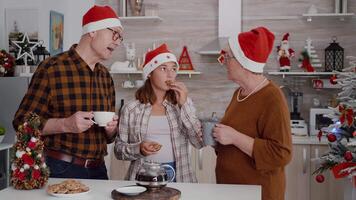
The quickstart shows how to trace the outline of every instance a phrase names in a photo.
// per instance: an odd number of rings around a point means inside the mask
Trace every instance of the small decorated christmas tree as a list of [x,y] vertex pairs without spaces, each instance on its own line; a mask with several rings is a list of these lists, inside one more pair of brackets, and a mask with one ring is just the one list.
[[44,146],[43,142],[40,137],[40,133],[39,129],[41,122],[39,116],[31,113],[25,117],[25,122],[18,127],[17,136],[17,142],[13,145],[14,152],[11,169],[11,182],[14,188],[19,189],[37,189],[43,187],[46,183],[48,179],[49,175],[49,171],[44,161],[43,150]]
[[320,165],[314,173],[316,175],[316,181],[323,182],[324,179],[323,172],[330,169],[333,173],[335,178],[341,178],[346,177],[353,178],[355,184],[356,174],[356,102],[356,73],[350,67],[346,73],[339,73],[337,76],[337,81],[342,87],[342,91],[338,95],[339,105],[335,108],[330,108],[334,112],[326,116],[332,119],[334,123],[328,127],[322,128],[318,135],[319,139],[322,137],[323,133],[326,134],[329,144],[329,152],[328,152],[320,158]]

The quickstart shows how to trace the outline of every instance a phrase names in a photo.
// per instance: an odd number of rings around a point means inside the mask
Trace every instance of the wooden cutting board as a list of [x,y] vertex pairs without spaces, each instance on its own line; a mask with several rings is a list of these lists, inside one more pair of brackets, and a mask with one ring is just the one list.
[[149,189],[146,191],[136,196],[129,196],[121,194],[115,190],[114,189],[111,193],[111,197],[116,200],[163,200],[177,200],[180,198],[181,194],[182,193],[178,190],[173,188],[167,187],[162,187],[164,188],[154,189]]

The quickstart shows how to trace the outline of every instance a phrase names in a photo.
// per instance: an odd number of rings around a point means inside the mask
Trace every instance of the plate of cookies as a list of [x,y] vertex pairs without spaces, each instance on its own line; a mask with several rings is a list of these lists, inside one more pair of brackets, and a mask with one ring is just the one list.
[[60,197],[66,197],[64,198],[71,197],[75,197],[89,193],[89,187],[79,181],[75,180],[69,179],[56,184],[49,185],[47,189],[47,193],[53,196]]

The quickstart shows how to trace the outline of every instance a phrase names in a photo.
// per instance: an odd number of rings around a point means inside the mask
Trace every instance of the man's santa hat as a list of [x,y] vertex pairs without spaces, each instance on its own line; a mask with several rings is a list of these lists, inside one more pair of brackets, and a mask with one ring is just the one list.
[[259,27],[250,31],[241,33],[236,37],[229,37],[229,45],[235,57],[242,66],[252,72],[258,73],[262,73],[265,65],[267,61],[269,55],[272,50],[274,41],[274,34],[270,32],[267,28],[263,27]]
[[146,80],[149,74],[158,67],[162,64],[168,62],[175,62],[178,68],[179,65],[177,61],[176,56],[169,51],[167,46],[166,44],[162,44],[162,45],[151,51],[147,52],[145,56],[145,60],[143,70],[143,79]]
[[289,35],[289,33],[285,33],[287,34],[284,34],[282,41],[288,41]]
[[83,17],[82,21],[83,35],[90,32],[99,30],[107,28],[118,27],[122,27],[121,23],[118,17],[115,12],[111,7],[107,6],[100,6],[94,5],[93,7],[89,9]]

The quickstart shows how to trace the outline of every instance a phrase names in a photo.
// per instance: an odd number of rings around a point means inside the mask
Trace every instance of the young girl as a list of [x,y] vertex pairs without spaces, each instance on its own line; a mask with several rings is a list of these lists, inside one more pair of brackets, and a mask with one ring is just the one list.
[[127,104],[122,108],[121,115],[119,122],[119,133],[115,142],[115,154],[117,159],[124,160],[130,160],[131,164],[126,179],[129,180],[134,180],[140,166],[143,161],[152,161],[164,164],[169,164],[176,170],[176,182],[195,182],[197,181],[190,162],[189,149],[189,143],[198,148],[204,147],[201,138],[201,124],[195,114],[195,109],[191,99],[187,96],[188,91],[185,85],[181,82],[175,81],[178,68],[178,63],[175,55],[169,52],[166,43],[147,53],[145,59],[143,74],[145,81],[144,85],[136,91],[136,100]]

